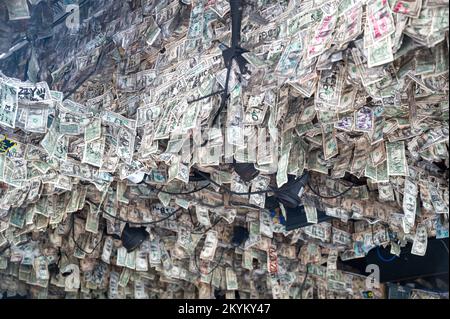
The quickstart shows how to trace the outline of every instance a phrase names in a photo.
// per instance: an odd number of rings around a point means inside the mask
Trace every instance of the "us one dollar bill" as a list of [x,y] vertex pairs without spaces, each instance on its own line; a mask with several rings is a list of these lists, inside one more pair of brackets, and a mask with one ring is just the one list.
[[200,254],[200,258],[204,260],[213,261],[218,242],[218,235],[217,231],[211,230],[207,232],[205,241],[204,246]]
[[405,152],[405,145],[403,141],[399,141],[397,142],[390,142],[386,143],[387,163],[387,172],[389,176],[407,176],[407,164]]

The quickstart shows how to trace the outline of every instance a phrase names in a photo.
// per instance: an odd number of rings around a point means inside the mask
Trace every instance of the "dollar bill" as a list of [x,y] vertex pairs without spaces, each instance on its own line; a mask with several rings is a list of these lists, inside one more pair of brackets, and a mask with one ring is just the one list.
[[15,124],[18,111],[18,88],[3,82],[0,78],[0,123],[8,127],[15,128]]
[[411,251],[411,254],[421,256],[425,256],[427,248],[428,240],[427,227],[423,224],[419,224],[416,229],[416,231]]
[[147,257],[150,245],[150,241],[144,241],[139,248],[136,253],[136,271],[148,271],[148,257]]
[[134,251],[128,252],[126,253],[125,262],[125,267],[126,267],[133,270],[136,268],[136,258],[137,252],[135,249]]
[[287,183],[288,179],[287,172],[289,160],[289,156],[291,147],[291,144],[287,144],[289,145],[284,146],[282,150],[280,158],[278,164],[278,168],[276,176],[277,186],[280,187],[286,183]]
[[119,286],[122,287],[126,287],[129,281],[132,274],[131,270],[127,268],[123,267],[125,268],[122,268],[122,271],[119,277]]
[[[269,185],[270,181],[271,180],[266,177],[260,176],[255,177],[252,181],[251,191],[258,191],[267,190]],[[265,204],[265,198],[266,198],[265,194],[254,194],[250,195],[249,203],[258,206],[262,208],[264,208]]]
[[391,6],[392,11],[396,13],[398,13],[414,18],[418,18],[422,7],[422,1],[418,0],[396,0]]
[[155,265],[157,265],[161,262],[161,258],[160,243],[158,238],[156,238],[150,241],[150,245],[149,260],[150,266],[155,267]]
[[417,198],[418,188],[416,184],[409,178],[406,178],[404,186],[403,203],[403,209],[404,213],[403,226],[404,232],[408,234],[413,227],[414,227],[417,207],[417,201],[416,203]]
[[201,224],[207,227],[208,227],[211,225],[208,208],[203,206],[198,205],[195,209],[196,213],[197,221]]
[[273,226],[271,218],[269,213],[265,210],[261,210],[260,213],[260,217],[259,215],[260,220],[258,234],[264,235],[265,236],[271,238],[273,237]]
[[86,163],[96,167],[102,167],[103,163],[105,144],[105,138],[101,138],[90,142],[85,142],[84,148],[83,155],[82,163]]
[[148,298],[148,294],[146,292],[144,282],[141,280],[136,280],[135,278],[134,285],[134,298],[137,299],[146,299]]
[[247,240],[244,245],[244,249],[246,249],[246,250],[250,247],[257,244],[260,240],[261,239],[260,230],[260,222],[250,222],[249,225],[249,237]]
[[213,11],[221,18],[223,18],[224,17],[226,13],[230,11],[230,5],[227,1],[219,0],[215,0],[214,2],[209,8]]
[[120,275],[119,273],[115,271],[111,271],[109,277],[108,296],[109,299],[114,299],[118,298],[119,281]]
[[169,277],[173,268],[173,263],[172,259],[170,255],[165,247],[164,242],[160,242],[161,258],[162,265],[165,273],[169,275]]
[[135,142],[135,132],[129,130],[125,128],[121,128],[119,131],[116,152],[117,156],[123,160],[126,164],[131,164],[133,158]]
[[90,121],[88,125],[86,125],[84,135],[84,139],[85,143],[91,142],[100,138],[101,136],[101,119],[99,118],[95,118]]
[[393,61],[394,59],[392,48],[391,37],[387,37],[375,43],[367,49],[368,53],[368,67],[371,68],[385,64]]
[[44,106],[42,107],[37,107],[33,106],[33,107],[30,106],[27,110],[26,116],[25,129],[25,130],[36,133],[45,133],[47,129],[48,109],[48,108]]
[[355,112],[354,120],[355,120],[354,126],[354,130],[357,131],[365,132],[369,132],[373,130],[374,123],[373,116],[373,111],[368,107],[362,107],[362,108]]
[[27,2],[26,0],[11,0],[6,2],[6,4],[8,11],[9,20],[12,21],[17,20],[28,19],[31,17],[30,14]]
[[318,222],[317,211],[316,207],[307,205],[304,205],[304,208],[308,224],[309,223],[316,223]]
[[311,237],[314,238],[318,239],[324,242],[328,242],[331,238],[331,224],[324,222],[323,222],[319,224],[314,224],[310,226],[308,226],[304,228],[306,234]]
[[226,286],[227,290],[237,290],[238,288],[238,283],[236,273],[229,267],[228,266],[225,270]]
[[370,154],[370,158],[373,166],[377,166],[381,163],[386,160],[386,149],[384,143],[385,142],[380,142],[374,147],[373,148]]
[[323,160],[323,154],[322,150],[313,150],[315,151],[311,151],[311,152],[307,158],[307,166],[309,170],[318,172],[324,174],[328,174],[328,169],[324,163]]
[[[17,82],[18,95],[18,99],[19,103],[24,104],[33,104],[41,102],[51,102],[51,96],[49,87],[47,82],[40,82],[36,83],[26,82]],[[66,105],[70,102],[68,100],[63,103]]]
[[181,247],[186,250],[190,250],[189,249],[192,243],[192,239],[191,234],[185,227],[180,227],[177,236],[177,244]]
[[386,142],[387,164],[387,174],[390,176],[407,176],[407,163],[405,153],[405,146],[403,141],[399,141],[395,142]]
[[127,255],[127,251],[125,247],[119,247],[117,250],[117,252],[116,265],[121,267],[125,267],[125,264]]
[[148,26],[147,29],[144,34],[147,45],[152,46],[160,34],[161,32],[161,28],[158,26],[153,18],[151,18],[151,21]]
[[340,104],[340,99],[342,95],[344,80],[345,73],[343,68],[341,64],[337,63],[329,70],[321,71],[320,79],[317,85],[317,96],[314,100],[315,109],[318,111],[326,111],[333,110],[336,106]]
[[326,50],[328,49],[331,44],[332,36],[336,23],[337,19],[337,15],[333,13],[334,14],[324,15],[322,19],[315,30],[311,30],[313,33],[310,40],[307,45],[307,58],[310,59],[317,56],[322,54]]
[[89,212],[88,212],[85,226],[85,230],[88,232],[90,232],[96,234],[98,233],[99,223],[99,217],[100,217],[96,207],[93,206],[95,205],[90,205]]
[[336,249],[331,249],[327,258],[327,272],[337,270],[337,266],[338,250]]
[[34,259],[33,267],[35,271],[36,277],[37,278],[41,280],[47,280],[51,277],[50,276],[48,268],[48,264],[46,256],[40,256]]
[[335,156],[339,153],[337,142],[335,135],[335,131],[334,126],[333,124],[324,124],[320,127],[322,127],[322,140],[325,160],[327,160]]
[[395,32],[395,25],[392,16],[388,1],[386,0],[373,0],[368,2],[367,8],[368,34],[375,43],[389,37],[393,33]]
[[198,38],[202,35],[203,31],[204,13],[204,5],[203,1],[197,0],[198,1],[194,1],[190,15],[189,24],[187,35],[188,40],[189,39],[193,39]]
[[101,260],[106,263],[109,264],[110,264],[110,260],[113,248],[113,238],[109,236],[107,236],[104,241],[104,243],[101,256]]
[[428,188],[430,195],[430,199],[436,214],[448,214],[449,210],[448,206],[443,199],[437,188],[432,183],[428,183]]
[[104,111],[102,114],[101,118],[103,122],[114,126],[120,127],[124,126],[130,130],[135,130],[136,128],[136,121],[134,120],[128,119],[116,113],[109,111]]
[[213,230],[209,230],[206,235],[204,246],[200,254],[200,258],[204,260],[213,261],[218,242],[218,235],[217,231]]
[[268,271],[270,274],[274,274],[278,273],[279,268],[278,261],[277,249],[276,245],[271,244],[267,252],[267,267]]
[[299,64],[302,53],[302,42],[301,38],[299,38],[290,43],[284,50],[275,69],[275,70],[280,76],[287,77],[293,74],[296,70],[298,64]]

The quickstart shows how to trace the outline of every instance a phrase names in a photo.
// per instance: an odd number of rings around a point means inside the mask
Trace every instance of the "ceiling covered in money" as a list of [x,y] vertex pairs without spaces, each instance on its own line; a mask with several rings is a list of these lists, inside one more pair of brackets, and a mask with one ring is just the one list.
[[[432,240],[448,245],[449,159],[448,102],[449,0],[161,0],[93,1],[85,0],[0,0],[0,295],[39,298],[387,298],[384,283],[367,286],[367,274],[349,265],[383,249],[392,259],[404,253],[425,258]],[[440,294],[412,286],[408,298],[441,298]]]

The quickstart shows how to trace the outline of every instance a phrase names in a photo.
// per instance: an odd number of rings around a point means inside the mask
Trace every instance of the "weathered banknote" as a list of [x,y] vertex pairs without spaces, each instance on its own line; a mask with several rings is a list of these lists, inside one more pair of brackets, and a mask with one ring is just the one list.
[[405,152],[405,145],[403,141],[399,141],[395,142],[386,142],[387,164],[387,172],[389,176],[406,176],[408,168],[407,169],[407,164]]

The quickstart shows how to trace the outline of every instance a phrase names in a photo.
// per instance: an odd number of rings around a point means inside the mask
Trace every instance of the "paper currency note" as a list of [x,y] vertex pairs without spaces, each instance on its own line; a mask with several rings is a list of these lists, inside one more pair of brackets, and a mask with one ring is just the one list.
[[321,126],[322,130],[322,143],[324,152],[324,156],[325,160],[327,160],[335,156],[339,153],[336,137],[335,133],[334,126],[333,124],[324,124]]
[[427,229],[425,225],[423,224],[419,224],[416,229],[416,233],[414,238],[413,245],[411,250],[411,254],[412,254],[420,256],[425,256],[427,248],[428,238]]
[[405,146],[403,141],[399,141],[395,142],[386,142],[387,164],[387,174],[390,176],[407,176],[407,165],[405,153]]
[[[266,177],[261,176],[257,176],[256,178],[252,180],[252,184],[251,191],[258,191],[265,190],[267,189],[270,182],[270,179]],[[254,194],[250,195],[249,203],[256,205],[262,208],[264,208],[265,202],[265,194]]]
[[98,139],[90,142],[86,142],[84,147],[82,163],[86,163],[100,168],[103,164],[104,151],[105,145],[105,138],[101,138],[103,139]]
[[15,128],[15,125],[18,108],[18,92],[17,88],[6,83],[3,83],[0,79],[0,124],[13,128]]
[[391,7],[393,12],[398,13],[414,18],[418,18],[420,11],[422,7],[422,1],[418,0],[395,0]]
[[267,268],[269,273],[274,274],[278,273],[279,268],[278,261],[277,249],[276,245],[271,244],[267,253]]
[[316,207],[307,205],[304,205],[304,208],[308,224],[309,223],[316,223],[318,222],[317,211]]
[[161,262],[161,256],[160,247],[160,243],[158,238],[156,238],[150,241],[149,264],[153,267]]
[[211,224],[209,216],[209,212],[207,208],[208,207],[200,206],[196,206],[195,210],[196,212],[196,216],[199,223],[207,227],[209,227]]
[[11,0],[6,2],[6,5],[8,9],[9,20],[11,21],[16,20],[28,19],[31,17],[29,12],[28,5],[26,0]]
[[405,181],[403,199],[403,209],[404,213],[403,226],[404,231],[407,235],[410,231],[414,226],[417,207],[416,203],[417,197],[418,187],[410,178],[406,178]]
[[430,194],[430,198],[436,214],[448,214],[449,210],[448,206],[443,199],[437,188],[431,183],[428,184],[428,189]]
[[367,11],[367,18],[368,22],[369,36],[373,39],[374,43],[383,39],[388,38],[391,34],[395,32],[395,26],[387,0],[372,0],[368,2]]
[[125,163],[130,164],[131,164],[134,152],[135,140],[135,132],[129,130],[125,128],[121,128],[119,131],[117,144],[116,153]]
[[203,1],[197,0],[196,2],[195,0],[191,11],[187,36],[188,39],[193,39],[201,37],[201,36],[203,32],[204,12],[204,5]]
[[273,226],[272,221],[268,212],[264,210],[261,210],[260,214],[259,233],[267,237],[272,238],[273,236]]
[[113,247],[113,238],[109,236],[108,235],[105,239],[103,248],[101,256],[102,261],[108,264],[110,263],[110,259]]
[[[37,102],[51,101],[51,96],[49,87],[47,82],[30,83],[31,82],[22,82],[17,85],[18,93],[18,99],[19,103],[24,104],[33,104]],[[66,106],[68,102],[65,102]]]
[[288,45],[281,56],[279,61],[275,69],[275,70],[280,76],[287,77],[294,73],[300,60],[302,52],[302,42],[301,38],[295,40]]
[[204,260],[213,261],[218,242],[218,235],[217,231],[211,230],[210,229],[207,233],[205,241],[204,246],[200,254],[200,258]]
[[137,251],[136,256],[136,271],[147,271],[148,269],[148,257],[147,259],[148,252],[150,245],[149,241],[144,241],[141,245]]
[[362,108],[355,112],[354,120],[355,120],[354,126],[356,131],[368,132],[372,131],[373,127],[373,113],[370,107],[362,107]]
[[134,120],[128,119],[116,113],[109,111],[103,111],[101,119],[106,123],[119,127],[124,126],[131,130],[135,130],[136,128],[136,121]]
[[127,253],[125,259],[125,267],[129,268],[134,270],[136,267],[136,256],[137,252],[135,249],[134,251],[128,252]]
[[122,271],[119,278],[119,286],[122,287],[126,287],[132,274],[131,270],[127,268],[124,267],[122,270]]
[[335,64],[331,70],[326,70],[322,71],[317,87],[317,96],[314,100],[315,109],[318,111],[326,111],[333,110],[335,106],[339,105],[342,90],[343,82],[343,77],[344,75],[342,69],[339,64]]
[[119,247],[117,250],[117,252],[116,265],[121,267],[125,267],[126,258],[127,256],[127,252],[125,247]]
[[48,107],[44,106],[40,107],[30,106],[27,110],[26,116],[25,129],[25,130],[36,133],[45,133],[47,129],[48,111]]
[[225,269],[226,285],[227,290],[237,290],[238,288],[238,283],[236,273],[229,267],[228,267]]
[[385,142],[380,142],[375,146],[370,154],[370,158],[372,162],[373,166],[377,166],[381,163],[386,160],[386,149],[384,143]]
[[392,48],[391,37],[386,37],[386,38],[375,43],[368,48],[368,67],[371,68],[385,64],[393,61],[394,59]]
[[119,273],[115,271],[111,271],[109,277],[109,281],[108,298],[110,299],[114,299],[118,298],[119,281],[120,275]]
[[278,188],[285,184],[288,180],[287,174],[287,170],[289,161],[289,157],[291,146],[291,144],[286,145],[288,146],[284,146],[278,163],[278,168],[276,176],[277,184]]
[[151,18],[151,22],[148,25],[148,27],[144,34],[146,39],[147,45],[152,46],[155,41],[158,37],[161,32],[161,30],[159,26],[158,26],[153,18]]
[[85,230],[92,233],[96,234],[98,233],[99,221],[99,214],[97,211],[97,207],[93,206],[95,205],[90,205],[89,212],[88,212],[85,226]]
[[84,135],[84,139],[85,143],[91,142],[101,137],[101,119],[99,118],[95,118],[90,121],[88,125],[86,125]]
[[336,24],[337,16],[335,13],[328,15],[324,15],[318,26],[313,31],[312,37],[307,46],[307,57],[310,59],[321,54],[328,49],[329,45],[331,44],[332,36]]

